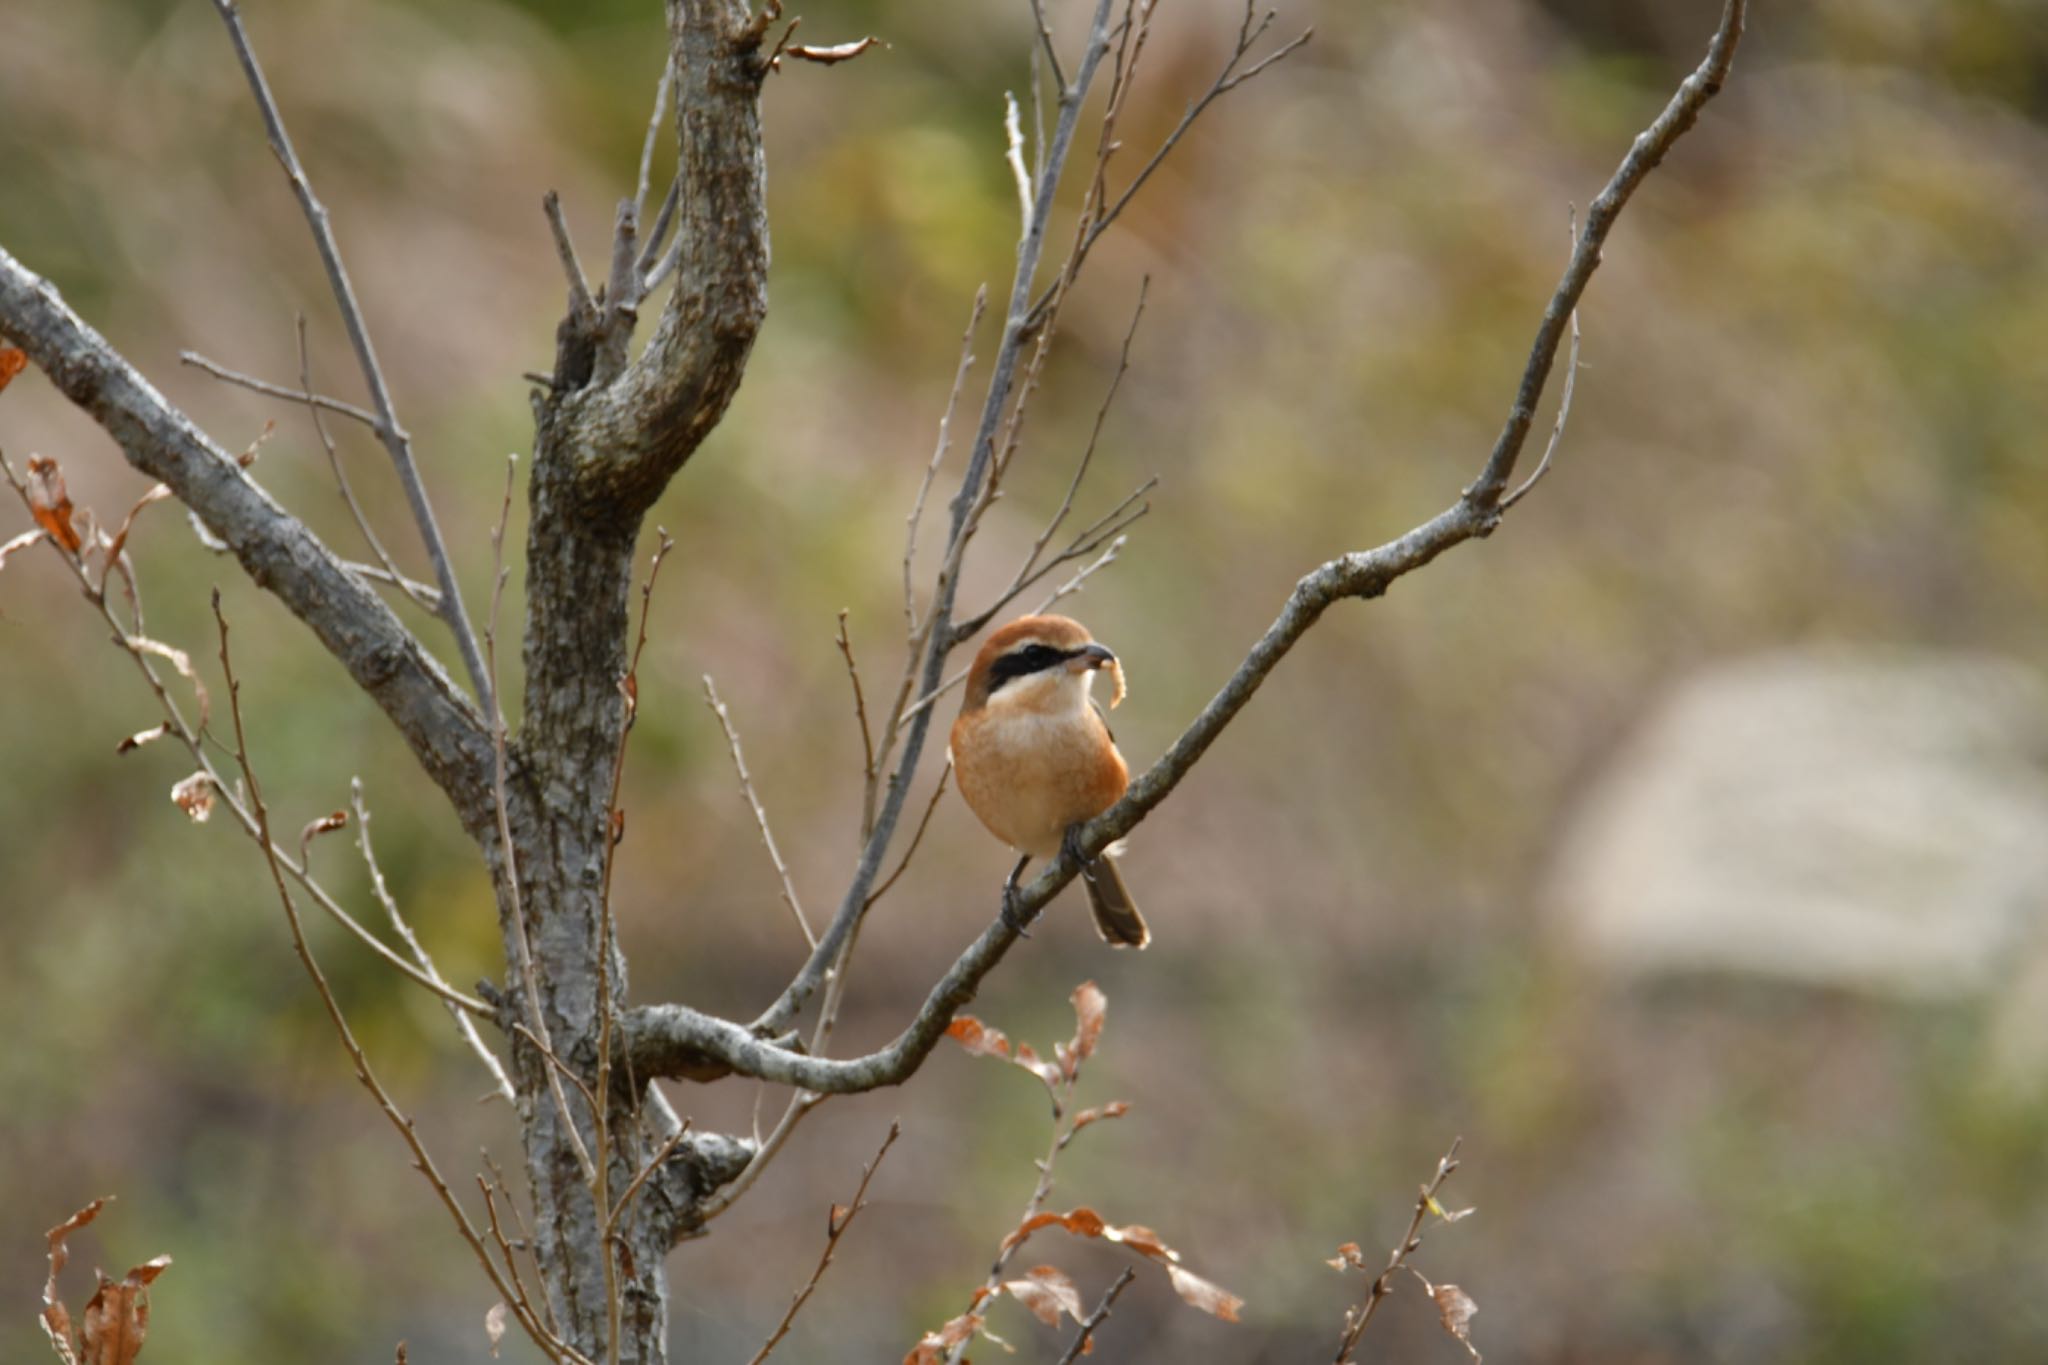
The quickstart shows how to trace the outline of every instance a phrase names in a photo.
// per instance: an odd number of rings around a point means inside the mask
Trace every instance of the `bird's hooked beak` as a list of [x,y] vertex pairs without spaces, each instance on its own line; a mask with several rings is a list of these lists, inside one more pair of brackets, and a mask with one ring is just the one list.
[[1116,655],[1103,645],[1091,642],[1069,656],[1066,667],[1076,674],[1117,665]]

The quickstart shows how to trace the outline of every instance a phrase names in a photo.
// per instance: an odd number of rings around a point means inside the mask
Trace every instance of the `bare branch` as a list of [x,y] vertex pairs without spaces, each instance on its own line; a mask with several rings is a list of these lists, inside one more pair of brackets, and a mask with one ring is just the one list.
[[268,813],[248,754],[237,681],[229,651],[229,631],[217,589],[212,597],[220,644],[220,659],[227,684],[236,743],[236,757],[274,883],[283,907],[296,953],[314,985],[360,1080],[412,1153],[415,1167],[425,1176],[502,1299],[511,1305],[522,1327],[549,1359],[590,1365],[587,1359],[553,1334],[534,1315],[497,1266],[480,1235],[420,1141],[413,1121],[400,1111],[371,1068],[309,946],[270,833]]
[[[1570,343],[1567,366],[1557,417],[1537,466],[1523,482],[1503,499],[1500,506],[1503,513],[1528,494],[1550,468],[1569,416],[1578,371],[1581,339],[1578,311],[1574,306],[1570,318]],[[1568,236],[1576,243],[1576,210],[1568,215]]]
[[1372,1282],[1363,1303],[1348,1312],[1333,1365],[1345,1365],[1351,1361],[1357,1345],[1379,1304],[1391,1291],[1390,1281],[1406,1264],[1409,1257],[1420,1245],[1422,1225],[1433,1208],[1438,1208],[1437,1195],[1459,1164],[1457,1156],[1463,1138],[1454,1138],[1446,1154],[1439,1162],[1432,1181],[1421,1187],[1407,1232],[1390,1254],[1386,1267]]
[[[257,820],[215,768],[204,744],[210,736],[206,726],[204,697],[201,701],[201,720],[195,725],[188,720],[151,662],[151,655],[183,657],[162,644],[132,635],[112,612],[102,584],[94,584],[82,559],[59,548],[59,557],[79,581],[84,595],[112,631],[114,640],[136,664],[164,714],[168,733],[180,741],[242,830],[253,840],[262,841]],[[409,964],[355,919],[309,874],[303,862],[295,861],[279,847],[264,849],[335,921],[407,978],[440,996],[451,1005],[487,1019],[493,1016],[490,1007]],[[0,450],[0,470],[25,506],[30,506],[28,488]],[[25,547],[26,541],[9,543]]]
[[858,666],[847,631],[849,610],[842,608],[837,615],[838,629],[835,640],[845,662],[852,690],[856,717],[863,745],[864,775],[867,784],[871,788],[877,773],[876,758]]
[[1092,1351],[1092,1336],[1111,1314],[1112,1307],[1125,1288],[1136,1278],[1136,1271],[1127,1264],[1106,1292],[1096,1308],[1082,1324],[1079,1333],[1056,1365],[1071,1365],[1083,1355]]
[[1065,91],[1066,79],[1045,13],[1043,0],[1029,0],[1043,53],[1056,88]]
[[[405,943],[422,971],[445,986],[446,982],[400,912],[387,884],[372,847],[369,830],[371,816],[365,801],[361,779],[355,776],[351,781],[351,807],[354,813],[357,842],[369,875],[373,894],[384,910],[394,930]],[[483,1041],[470,1017],[452,1002],[444,1001],[464,1041],[483,1063],[492,1078],[495,1091],[516,1108],[517,1096],[498,1058]]]
[[779,878],[783,897],[809,945],[815,948],[817,943],[797,896],[788,870],[775,841],[764,810],[756,793],[746,767],[739,738],[731,722],[727,708],[718,695],[712,678],[706,674],[703,679],[707,703],[718,720],[727,740],[744,795]]
[[[1746,0],[1728,0],[1708,54],[1630,151],[1595,202],[1566,273],[1547,308],[1510,422],[1482,477],[1443,512],[1391,542],[1330,560],[1297,582],[1278,616],[1215,696],[1162,757],[1130,786],[1121,800],[1081,830],[1078,852],[1091,857],[1133,828],[1172,791],[1301,637],[1337,600],[1380,597],[1390,585],[1460,543],[1491,534],[1501,518],[1499,500],[1527,432],[1530,414],[1568,322],[1622,204],[1721,87],[1740,38]],[[799,1056],[767,1040],[803,1003],[859,916],[840,913],[807,968],[751,1029],[678,1006],[645,1007],[629,1016],[625,1042],[643,1074],[704,1073],[709,1065],[818,1092],[848,1093],[900,1083],[918,1068],[957,1011],[1016,940],[1017,931],[1000,915],[959,957],[932,990],[908,1028],[889,1046],[865,1057],[846,1060]],[[1079,870],[1065,851],[1017,894],[1016,910],[1027,923]],[[901,787],[891,792],[892,807],[901,810]]]
[[441,599],[436,589],[431,600],[416,591],[412,581],[402,574],[375,532],[356,497],[334,442],[327,430],[313,392],[305,317],[301,314],[296,317],[296,335],[300,367],[301,395],[342,497],[388,581],[393,583],[415,602],[431,611],[436,610]]
[[586,276],[576,252],[557,191],[549,190],[543,195],[543,208],[549,224],[568,286],[570,315],[580,327],[593,328],[597,325],[597,311]]
[[24,350],[62,392],[109,432],[134,467],[167,485],[237,557],[249,574],[307,624],[365,692],[389,715],[429,775],[443,788],[467,827],[480,830],[489,819],[489,740],[482,719],[384,602],[304,525],[277,506],[233,459],[201,433],[66,306],[51,287],[0,247],[0,335]]
[[[1097,0],[1075,81],[1061,96],[1060,110],[1036,192],[1030,228],[1020,246],[1006,317],[967,468],[952,503],[946,559],[927,619],[921,691],[936,690],[953,644],[951,623],[960,556],[965,547],[971,517],[986,494],[996,434],[1016,382],[1018,364],[1033,327],[1028,316],[1032,287],[1043,251],[1046,227],[1088,92],[1109,45],[1110,0]],[[835,965],[861,917],[900,817],[930,727],[929,707],[910,720],[888,792],[841,905],[808,961],[755,1025],[770,1036],[788,1026]]]
[[411,452],[410,438],[397,421],[391,398],[323,204],[318,200],[292,146],[279,111],[245,31],[234,0],[215,0],[263,119],[268,139],[296,193],[318,248],[377,417],[376,429],[394,464],[441,590],[440,617],[454,635],[483,710],[488,714],[495,703],[474,633],[462,604],[459,586]]
[[871,893],[868,903],[870,908],[886,894],[907,869],[919,846],[935,811],[946,789],[952,770],[950,761],[942,770],[931,797],[904,853],[896,867]]
[[865,1206],[864,1197],[871,1179],[890,1147],[900,1135],[900,1125],[894,1121],[875,1156],[864,1168],[862,1178],[851,1203],[843,1208],[835,1206],[828,1217],[828,1240],[818,1264],[805,1286],[799,1290],[778,1326],[748,1364],[762,1365],[788,1332],[796,1316],[814,1291],[832,1260],[840,1240]]
[[363,408],[321,394],[313,394],[264,381],[228,368],[193,351],[185,350],[180,352],[181,363],[201,370],[219,380],[258,393],[296,403],[304,403],[351,419],[375,429],[378,423],[376,415]]

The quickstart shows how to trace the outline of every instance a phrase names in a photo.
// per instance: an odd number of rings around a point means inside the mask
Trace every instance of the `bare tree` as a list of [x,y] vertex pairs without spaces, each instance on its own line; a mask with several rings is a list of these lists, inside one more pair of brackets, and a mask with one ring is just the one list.
[[[866,46],[792,47],[776,0],[665,0],[670,52],[636,187],[619,203],[600,278],[587,276],[555,200],[547,199],[568,294],[550,374],[536,377],[526,562],[523,725],[508,735],[495,680],[502,562],[483,631],[470,617],[333,234],[232,0],[214,0],[276,151],[319,247],[370,400],[364,407],[314,393],[303,364],[297,384],[217,372],[333,419],[366,423],[390,454],[435,574],[432,586],[406,581],[370,534],[374,565],[350,564],[265,493],[240,462],[167,402],[30,268],[0,249],[0,331],[301,621],[388,716],[477,845],[496,890],[506,966],[504,985],[474,997],[449,985],[423,953],[385,947],[309,876],[305,847],[342,817],[308,826],[295,845],[272,830],[241,730],[226,620],[219,625],[238,771],[216,770],[205,695],[190,719],[159,663],[196,678],[182,653],[147,637],[131,590],[125,619],[109,597],[139,505],[115,533],[78,525],[47,461],[15,479],[45,538],[65,557],[165,708],[164,735],[192,752],[191,807],[224,802],[264,852],[298,945],[355,1063],[523,1330],[554,1361],[665,1361],[667,1250],[738,1200],[777,1156],[794,1127],[826,1098],[908,1081],[1019,933],[1000,913],[959,955],[893,1043],[864,1057],[829,1056],[832,1032],[864,915],[914,854],[923,819],[903,838],[919,761],[958,649],[1025,595],[1049,584],[1053,601],[1115,558],[1144,503],[1142,487],[1074,531],[1089,459],[1002,594],[971,611],[957,601],[964,559],[1020,448],[1029,404],[1091,250],[1198,117],[1308,39],[1270,40],[1274,15],[1248,7],[1224,65],[1159,147],[1121,159],[1117,120],[1141,71],[1155,0],[1090,0],[1082,33],[1056,35],[1037,0],[1033,137],[1013,103],[1006,122],[1022,227],[980,400],[965,402],[976,332],[971,323],[944,423],[910,518],[903,563],[905,631],[902,672],[887,693],[870,695],[846,651],[866,759],[858,867],[798,973],[751,1021],[720,1018],[684,1003],[631,1003],[609,904],[621,768],[635,707],[634,554],[647,512],[733,400],[765,313],[768,248],[760,106],[764,78],[786,61],[843,61]],[[1476,478],[1438,515],[1386,544],[1322,563],[1293,585],[1273,623],[1163,757],[1077,843],[1091,857],[1165,800],[1295,643],[1339,600],[1374,597],[1456,544],[1486,536],[1550,463],[1570,400],[1570,379],[1542,462],[1519,487],[1512,479],[1561,347],[1576,361],[1576,309],[1619,212],[1728,75],[1744,19],[1744,0],[1727,0],[1706,57],[1634,144],[1583,217],[1499,437]],[[501,1176],[480,1177],[482,1216],[441,1177],[414,1127],[378,1085],[297,929],[301,898],[340,918],[412,980],[441,997],[495,1068],[474,1020],[499,1030],[523,1133],[531,1228]],[[762,1141],[689,1129],[649,1083],[657,1077],[707,1083],[734,1074],[791,1088],[783,1118]],[[920,592],[913,581],[914,544],[958,422],[971,425],[935,577]],[[453,639],[468,692],[378,596],[381,585],[428,607]],[[650,197],[654,139],[669,104],[679,147],[673,183],[659,202]],[[1062,251],[1052,250],[1055,198],[1080,161],[1081,208]],[[1062,856],[1021,891],[1027,921],[1078,871]],[[665,287],[666,297],[637,351],[641,309]]]

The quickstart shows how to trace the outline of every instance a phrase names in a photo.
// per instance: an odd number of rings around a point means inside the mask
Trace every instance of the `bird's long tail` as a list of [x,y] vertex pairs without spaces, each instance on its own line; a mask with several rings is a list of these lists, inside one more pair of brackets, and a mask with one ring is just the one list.
[[1097,929],[1104,941],[1112,946],[1143,949],[1150,941],[1149,930],[1113,860],[1105,854],[1084,865],[1082,876]]

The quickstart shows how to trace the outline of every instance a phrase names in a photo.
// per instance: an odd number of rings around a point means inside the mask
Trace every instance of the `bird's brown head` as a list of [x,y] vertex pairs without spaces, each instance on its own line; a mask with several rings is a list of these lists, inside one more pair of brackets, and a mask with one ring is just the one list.
[[986,708],[992,700],[1031,699],[1035,705],[1050,705],[1071,689],[1076,701],[1084,705],[1094,671],[1109,667],[1116,681],[1114,705],[1123,695],[1121,671],[1115,654],[1096,642],[1082,624],[1063,616],[1043,615],[1022,617],[993,632],[981,648],[968,675],[963,711]]

